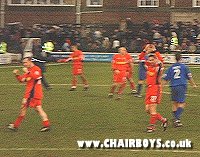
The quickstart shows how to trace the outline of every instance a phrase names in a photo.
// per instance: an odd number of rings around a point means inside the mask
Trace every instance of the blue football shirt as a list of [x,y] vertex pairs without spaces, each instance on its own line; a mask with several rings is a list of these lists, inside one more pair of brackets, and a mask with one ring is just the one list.
[[192,75],[189,69],[185,64],[180,63],[176,63],[174,64],[170,67],[168,68],[163,77],[164,80],[169,81],[170,81],[170,86],[176,86],[183,85],[187,85],[187,80],[189,80],[192,76]]

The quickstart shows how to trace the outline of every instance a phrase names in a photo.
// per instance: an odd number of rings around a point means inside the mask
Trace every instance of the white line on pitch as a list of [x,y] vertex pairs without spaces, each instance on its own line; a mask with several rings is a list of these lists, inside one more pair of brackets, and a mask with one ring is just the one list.
[[[24,85],[26,84],[22,84],[18,83],[20,84],[0,84],[0,86],[19,86]],[[51,84],[49,85],[56,86],[69,86],[72,84]],[[100,87],[108,87],[111,85],[91,85],[89,86]],[[81,86],[83,84],[78,84],[78,86]]]
[[[8,84],[0,83],[0,86],[6,86],[6,85],[10,86],[8,85],[13,86],[26,85],[24,84],[19,84],[21,83],[17,84],[12,84],[14,83]],[[101,84],[103,85],[94,84],[90,84],[90,86],[97,87],[109,87],[112,85],[105,85]],[[51,84],[49,85],[56,86],[69,86],[72,84],[68,84],[62,83],[64,84],[60,83],[62,84]],[[83,84],[78,84],[76,85],[80,86]],[[195,83],[198,85],[200,85],[200,83]],[[169,87],[169,85],[164,85],[167,87]],[[190,87],[192,86],[187,86]]]
[[22,68],[24,66],[0,66],[0,69],[4,69],[15,68]]
[[[192,96],[196,97],[200,95],[196,95],[192,94],[194,95],[189,94],[185,94],[188,96]],[[162,92],[165,94],[171,95],[171,93],[169,92]]]
[[194,67],[196,66],[189,66],[189,69],[199,69],[200,67],[200,66]]
[[[0,66],[0,69],[11,68],[24,67],[21,65],[7,65],[9,66],[6,65],[4,66]],[[72,64],[70,63],[49,63],[51,64],[46,64],[46,66],[56,66],[68,64]],[[188,65],[189,68],[198,69],[200,68],[200,66],[192,65]],[[134,64],[137,65],[139,64]],[[89,61],[88,63],[90,63]],[[108,63],[109,65],[109,62]]]
[[[0,66],[0,69],[4,69],[15,68],[21,68],[24,66],[20,65],[11,65],[7,66]],[[66,64],[71,64],[69,63],[53,63],[51,64],[47,64],[47,66],[56,66]]]
[[[0,84],[0,86],[22,86],[23,85],[24,87],[25,84]],[[49,85],[56,86],[69,86],[72,84],[51,84]],[[98,87],[110,87],[110,85],[91,85],[89,86]],[[200,95],[190,94],[185,94],[188,96],[195,97],[199,96]],[[168,92],[163,92],[163,94],[167,94],[169,95],[172,93]],[[78,86],[81,86],[81,84],[78,84]]]

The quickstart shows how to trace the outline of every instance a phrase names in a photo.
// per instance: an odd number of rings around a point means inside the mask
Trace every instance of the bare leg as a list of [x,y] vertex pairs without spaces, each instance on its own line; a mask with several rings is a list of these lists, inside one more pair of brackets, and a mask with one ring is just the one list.
[[51,130],[50,129],[50,123],[47,115],[44,111],[41,105],[40,106],[36,106],[35,110],[38,112],[42,120],[42,122],[43,128],[39,131],[43,132]]

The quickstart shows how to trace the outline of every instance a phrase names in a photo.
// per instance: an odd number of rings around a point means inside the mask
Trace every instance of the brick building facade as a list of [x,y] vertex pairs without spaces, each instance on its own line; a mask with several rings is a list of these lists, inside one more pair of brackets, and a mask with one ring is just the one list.
[[[73,23],[77,23],[78,10],[81,12],[79,22],[83,24],[89,24],[93,23],[98,24],[118,24],[122,20],[127,18],[131,18],[132,22],[137,24],[146,21],[150,22],[154,20],[159,20],[161,23],[165,21],[175,22],[178,21],[190,21],[195,18],[200,19],[200,4],[199,0],[153,0],[149,1],[145,0],[125,0],[127,1],[120,0],[94,0],[95,5],[91,5],[87,2],[92,2],[92,0],[80,0],[81,2],[80,11],[77,5],[79,0],[70,0],[70,3],[66,5],[63,5],[65,0],[7,0],[4,9],[3,7],[4,13],[1,12],[1,19],[3,14],[4,14],[5,23],[20,21],[26,26],[30,26],[37,23],[44,24],[54,24]],[[49,4],[39,4],[37,3],[42,1]],[[96,5],[98,1],[100,2],[100,5]],[[57,4],[50,4],[51,2],[55,2]]]

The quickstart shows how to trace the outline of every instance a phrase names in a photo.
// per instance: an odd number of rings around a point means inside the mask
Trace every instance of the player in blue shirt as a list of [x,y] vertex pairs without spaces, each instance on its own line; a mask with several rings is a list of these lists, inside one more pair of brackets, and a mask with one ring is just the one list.
[[180,53],[176,53],[175,55],[176,63],[169,67],[163,77],[164,81],[163,80],[163,85],[167,83],[168,82],[170,82],[171,92],[171,98],[173,103],[172,110],[173,110],[174,124],[175,127],[181,127],[182,125],[180,118],[185,106],[186,93],[187,89],[187,82],[188,80],[193,87],[197,87],[192,77],[192,75],[189,69],[185,64],[181,63],[181,55]]

